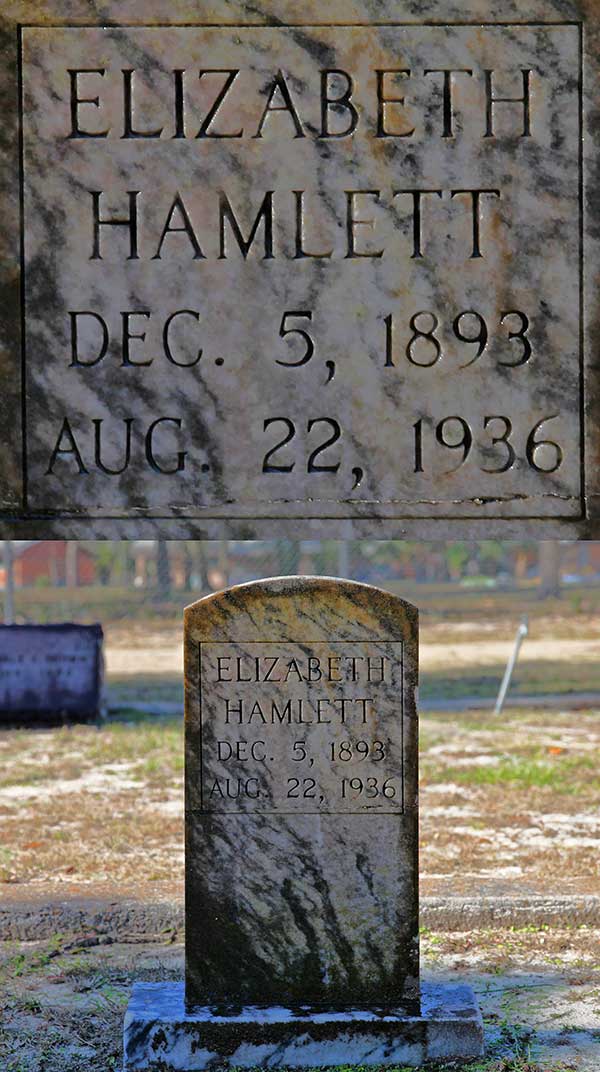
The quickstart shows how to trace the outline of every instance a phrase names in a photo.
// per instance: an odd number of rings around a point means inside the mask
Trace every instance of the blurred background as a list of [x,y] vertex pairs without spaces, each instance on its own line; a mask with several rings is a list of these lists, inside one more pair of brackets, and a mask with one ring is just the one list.
[[301,573],[340,576],[381,586],[417,604],[421,614],[421,701],[427,703],[488,702],[496,696],[518,627],[526,615],[530,626],[511,683],[508,697],[600,692],[600,543],[523,541],[430,542],[395,541],[73,541],[3,542],[0,582],[5,623],[100,622],[105,632],[106,709],[116,711],[153,708],[164,715],[182,707],[181,659],[182,609],[186,604],[216,589],[262,577]]
[[[594,586],[600,587],[600,542],[478,541],[474,542],[286,540],[250,541],[4,541],[0,585],[4,593],[5,617],[12,612],[25,622],[30,614],[40,621],[47,614],[93,614],[96,608],[115,614],[120,598],[127,598],[126,614],[152,600],[175,608],[185,604],[188,594],[195,596],[260,577],[299,573],[343,576],[395,590],[418,591],[420,600],[460,600],[468,589],[474,598],[486,590],[528,593],[532,599],[556,597],[566,588],[574,601]],[[17,591],[11,607],[11,594]]]
[[[380,585],[416,604],[420,612],[420,884],[423,912],[422,946],[428,966],[436,965],[442,948],[451,972],[468,959],[494,973],[531,970],[532,962],[550,972],[567,971],[565,1024],[586,985],[597,996],[597,908],[600,883],[600,543],[301,541],[251,542],[17,542],[0,544],[0,612],[25,630],[0,628],[0,684],[11,697],[21,690],[29,710],[47,690],[52,701],[61,666],[65,686],[74,686],[89,663],[82,653],[102,641],[105,671],[100,707],[87,717],[67,718],[60,699],[54,723],[32,711],[20,721],[0,706],[0,915],[11,938],[46,939],[41,953],[10,948],[4,955],[19,1010],[11,1044],[0,1042],[0,1066],[11,1069],[56,1068],[66,1039],[82,1060],[63,1067],[89,1069],[89,1050],[77,1050],[83,1036],[106,1049],[101,1067],[116,1067],[127,988],[139,966],[128,945],[115,968],[53,932],[84,927],[86,943],[106,940],[107,919],[127,941],[140,942],[139,933],[160,932],[152,941],[174,941],[172,964],[148,948],[144,979],[178,977],[182,970],[179,934],[183,888],[183,606],[214,590],[260,577],[296,573],[336,575]],[[45,1031],[42,1014],[31,1020],[32,986],[37,1001],[58,1002],[71,985],[95,1001],[88,1018],[56,1013],[54,1035]],[[519,904],[502,929],[490,908],[498,898]],[[448,900],[458,907],[441,946],[439,907]],[[54,1063],[34,1064],[28,1055],[48,1041]],[[516,663],[501,713],[496,702],[510,660]],[[38,628],[61,622],[78,622],[76,630]],[[457,917],[465,903],[477,915]],[[526,1057],[513,1069],[534,1067]]]

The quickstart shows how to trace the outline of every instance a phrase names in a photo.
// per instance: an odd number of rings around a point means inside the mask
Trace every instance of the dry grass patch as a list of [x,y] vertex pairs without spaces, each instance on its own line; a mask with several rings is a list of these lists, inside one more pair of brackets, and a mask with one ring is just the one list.
[[[600,871],[600,728],[597,713],[552,713],[521,711],[497,719],[477,713],[426,715],[421,718],[422,833],[421,885],[425,893],[598,892]],[[130,722],[113,720],[98,728],[86,725],[42,731],[0,731],[0,881],[13,896],[52,888],[92,890],[97,883],[139,889],[146,883],[181,882],[183,871],[183,725],[181,719],[140,718]]]
[[96,881],[133,882],[141,877],[148,881],[172,878],[182,867],[183,732],[181,722],[155,720],[137,724],[110,723],[102,727],[78,726],[45,731],[17,731],[14,739],[7,730],[1,737],[9,756],[0,778],[0,819],[4,852],[0,859],[0,881],[33,884],[63,880],[90,884]]

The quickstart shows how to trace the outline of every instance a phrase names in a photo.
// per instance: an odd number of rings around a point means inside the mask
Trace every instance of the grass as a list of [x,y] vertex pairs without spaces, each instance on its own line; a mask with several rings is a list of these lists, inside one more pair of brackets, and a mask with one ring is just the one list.
[[[523,582],[517,590],[468,588],[456,583],[416,584],[409,579],[400,581],[382,581],[380,586],[418,605],[425,626],[437,623],[448,623],[448,639],[456,639],[452,624],[468,620],[487,623],[495,622],[499,629],[514,633],[513,619],[527,613],[532,624],[551,617],[556,623],[554,636],[572,636],[574,624],[578,629],[587,618],[596,619],[600,611],[600,583],[563,586],[560,597],[540,600],[537,585],[529,581]],[[45,622],[63,620],[90,622],[141,624],[148,629],[174,626],[181,627],[183,607],[199,598],[204,593],[173,590],[168,600],[159,603],[152,589],[125,587],[104,587],[99,585],[70,589],[48,586],[15,590],[15,610],[18,618],[24,621]]]
[[[182,822],[178,809],[182,797],[183,729],[182,719],[148,720],[136,723],[109,722],[99,728],[83,725],[41,731],[25,730],[0,732],[0,819],[1,823],[0,884],[11,884],[23,898],[28,882],[90,882],[137,883],[178,880],[181,869]],[[11,789],[29,789],[35,794],[30,800],[10,796]],[[165,801],[175,803],[175,812],[160,813]],[[1,799],[3,789],[9,796]]]
[[162,673],[158,675],[140,673],[125,676],[113,674],[108,681],[107,686],[109,706],[118,707],[120,713],[127,708],[127,703],[144,703],[148,704],[166,702],[175,702],[180,703],[183,710],[183,683],[181,674],[170,674]]
[[19,785],[32,785],[60,780],[78,779],[88,771],[103,767],[109,775],[113,764],[132,763],[144,777],[160,782],[180,773],[183,768],[183,728],[181,719],[146,719],[133,722],[113,720],[99,726],[74,725],[43,731],[18,729],[0,733],[0,788]]
[[[510,695],[564,695],[567,699],[569,694],[583,691],[600,693],[600,661],[562,662],[554,664],[549,661],[525,659],[519,663],[510,688]],[[419,694],[421,699],[430,703],[467,698],[480,699],[491,707],[497,695],[505,668],[504,664],[498,663],[467,668],[446,667],[440,670],[422,669],[420,675]],[[155,704],[159,711],[161,703],[178,704],[183,711],[183,685],[178,675],[161,675],[160,679],[147,674],[136,674],[126,678],[114,676],[107,683],[107,699],[110,712],[121,718],[135,719],[140,717],[139,709],[129,705],[141,703],[151,706]]]
[[[548,660],[529,660],[523,657],[519,662],[511,684],[510,695],[563,695],[583,691],[600,693],[600,660],[562,661],[554,663]],[[434,669],[422,668],[420,674],[419,693],[421,699],[430,702],[469,698],[477,698],[488,702],[491,708],[498,693],[505,667],[505,663],[477,664],[477,653],[474,647],[474,666],[468,667]],[[127,676],[112,675],[107,683],[107,701],[112,712],[122,717],[135,717],[136,708],[127,705],[142,703],[149,705],[156,704],[159,710],[161,703],[177,703],[183,711],[183,685],[180,675],[138,673]]]
[[[388,586],[420,607],[422,640],[437,644],[473,643],[473,663],[465,666],[447,665],[440,669],[422,669],[420,680],[421,698],[427,701],[475,697],[490,703],[496,696],[505,666],[503,660],[482,662],[476,651],[479,640],[512,640],[517,624],[524,613],[530,615],[530,638],[599,639],[600,586],[565,588],[560,599],[539,601],[535,587],[528,584],[516,592],[467,590],[457,585],[418,585],[395,581]],[[54,621],[62,619],[103,622],[108,646],[131,648],[131,660],[126,673],[111,673],[107,681],[109,706],[124,711],[136,704],[183,703],[182,676],[178,669],[168,672],[137,672],[136,655],[147,654],[146,644],[156,641],[175,646],[182,633],[182,608],[193,596],[176,591],[168,603],[156,605],[152,593],[142,589],[131,590],[95,587],[76,589],[19,589],[16,594],[18,616],[29,621]],[[567,694],[583,690],[600,692],[600,660],[577,658],[550,660],[528,658],[526,640],[511,688],[511,694]]]
[[[104,1071],[119,1067],[124,1009],[133,980],[167,981],[181,977],[183,966],[182,946],[106,944],[81,948],[76,941],[60,935],[52,942],[0,944],[0,984],[4,1013],[0,1039],[0,1066],[4,1072],[21,1068],[31,1072],[88,1072],[91,1068]],[[535,1022],[547,1023],[556,1010],[553,995],[571,989],[590,1006],[597,998],[597,972],[588,982],[580,982],[581,971],[574,975],[571,958],[559,973],[551,966],[579,947],[590,952],[596,933],[582,930],[563,935],[534,928],[522,928],[507,935],[497,928],[460,935],[436,933],[436,951],[453,959],[459,951],[466,963],[476,950],[488,949],[492,958],[472,980],[480,997],[488,1043],[486,1057],[470,1061],[460,1060],[432,1063],[423,1067],[430,1072],[559,1072],[572,1067],[568,1061],[540,1061]],[[537,973],[530,984],[498,977],[497,965],[510,971],[533,970]],[[571,1009],[565,1006],[554,1021],[557,1036],[563,1035],[571,1021]],[[362,1072],[363,1066],[340,1065],[337,1072]],[[430,971],[434,962],[426,944],[424,952],[425,969]],[[507,963],[504,944],[522,943],[511,952],[512,962]],[[406,1066],[397,1064],[390,1072],[403,1072]],[[545,966],[550,972],[546,982],[540,974]],[[573,1044],[562,1050],[571,1057]],[[575,1028],[575,1047],[580,1036]]]
[[[0,891],[10,885],[19,896],[58,884],[64,893],[84,883],[79,892],[98,882],[137,890],[147,884],[182,882],[183,718],[111,718],[99,727],[83,725],[46,730],[0,731]],[[421,815],[424,882],[430,872],[439,876],[426,892],[437,893],[452,879],[461,882],[460,891],[480,890],[479,874],[492,876],[494,864],[520,866],[529,884],[538,883],[541,891],[558,891],[562,874],[587,893],[598,880],[598,855],[591,847],[589,826],[576,827],[579,811],[593,812],[600,799],[600,742],[597,712],[567,714],[511,710],[500,719],[474,712],[426,714],[421,717],[421,774],[425,793]],[[544,833],[539,844],[528,835],[539,811],[573,814],[573,823]],[[449,819],[440,824],[439,816],[448,805]],[[556,853],[560,853],[561,869],[556,871]]]
[[[182,718],[150,718],[128,704],[182,701],[180,674],[147,674],[110,678],[108,694],[120,711],[100,727],[78,726],[48,730],[0,731],[0,788],[22,787],[54,792],[26,804],[8,797],[0,801],[0,885],[0,891],[25,897],[55,882],[60,897],[97,890],[99,883],[108,883],[116,898],[127,883],[143,897],[148,883],[179,881],[182,873],[182,819],[177,809],[182,796],[183,730]],[[568,714],[510,710],[499,719],[470,711],[422,716],[421,748],[424,789],[422,827],[424,869],[442,876],[440,889],[480,895],[486,881],[479,875],[493,872],[497,862],[521,865],[525,882],[538,892],[555,891],[563,874],[571,884],[583,879],[598,890],[598,855],[588,844],[579,848],[555,843],[549,851],[520,839],[541,812],[567,812],[575,827],[580,812],[592,813],[600,800],[600,747],[597,711]],[[132,978],[165,979],[181,975],[158,962],[141,968],[138,948],[129,947],[126,963],[114,966],[58,936],[55,942],[0,951],[3,1023],[0,1029],[1,1072],[108,1072],[119,1067],[124,1004]],[[567,955],[570,970],[586,977],[594,975],[592,936],[584,932],[550,932],[543,925],[449,936],[421,933],[426,965],[441,965],[448,954],[465,962],[483,948],[492,992],[503,972],[527,970],[542,954],[547,971],[557,971]],[[485,1015],[494,1040],[485,1059],[430,1065],[431,1072],[563,1072],[570,1062],[539,1063],[534,1038],[518,1022],[525,1014],[522,995],[513,1005]],[[444,622],[448,641],[455,638],[453,623],[473,614],[473,637],[477,636],[477,622],[496,617],[498,631],[511,632],[501,618],[517,613],[518,599],[492,594],[479,600],[466,593],[451,607],[442,594],[424,595],[423,623]],[[600,687],[600,668],[589,660],[571,664],[524,660],[519,666],[514,691],[560,691]],[[494,695],[503,668],[475,664],[421,675],[421,696]],[[564,600],[539,610],[540,630],[543,614],[565,613],[553,634],[589,627]],[[60,782],[87,778],[104,778],[97,791],[59,792]],[[56,993],[71,987],[72,1000],[49,1007],[36,988],[38,984]],[[430,794],[427,790],[448,782],[459,788]],[[496,835],[511,841],[501,860]],[[600,594],[591,592],[584,608],[587,613]],[[107,600],[102,614],[117,613]],[[427,815],[434,804],[438,815]],[[448,818],[439,816],[448,805]]]
[[583,791],[600,792],[600,754],[593,758],[589,756],[556,756],[551,759],[522,756],[502,757],[496,765],[461,767],[445,765],[441,768],[427,764],[427,775],[430,780],[450,780],[464,785],[491,786],[506,784],[528,789],[549,787],[555,792],[573,795]]
[[[518,665],[511,683],[509,695],[564,695],[567,700],[569,693],[586,692],[600,692],[600,660],[568,663],[563,661],[554,665],[548,660],[531,661],[523,660]],[[491,707],[498,693],[505,666],[499,663],[487,666],[482,665],[473,670],[465,669],[422,670],[420,684],[420,697],[427,701],[475,698],[490,701]]]

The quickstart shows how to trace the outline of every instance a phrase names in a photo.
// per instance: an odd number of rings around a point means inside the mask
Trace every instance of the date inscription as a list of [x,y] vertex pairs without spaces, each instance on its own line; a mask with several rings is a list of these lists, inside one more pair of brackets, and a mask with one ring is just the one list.
[[201,750],[202,807],[204,812],[312,812],[335,813],[375,811],[404,812],[404,744],[403,655],[401,643],[384,640],[364,642],[262,643],[245,644],[209,643],[200,645],[199,660],[202,735]]
[[375,26],[309,26],[300,34],[280,22],[275,26],[152,27],[24,27],[21,42],[23,87],[22,184],[24,239],[24,477],[27,507],[41,514],[204,519],[217,529],[234,519],[263,527],[272,520],[313,520],[333,533],[339,520],[580,518],[583,499],[583,261],[579,28],[570,24],[514,24]]

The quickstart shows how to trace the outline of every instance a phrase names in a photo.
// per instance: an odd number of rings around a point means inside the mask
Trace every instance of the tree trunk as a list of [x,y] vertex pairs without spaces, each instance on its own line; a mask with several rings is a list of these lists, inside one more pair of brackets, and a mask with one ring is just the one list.
[[156,540],[156,561],[157,583],[157,595],[160,600],[168,600],[170,592],[170,573],[168,543],[166,540]]
[[539,593],[540,599],[560,596],[560,545],[558,541],[542,541],[539,545],[540,588]]
[[220,540],[218,548],[218,569],[222,577],[222,582],[224,588],[229,584],[229,564],[228,541],[224,540]]
[[337,555],[337,576],[344,579],[350,577],[350,543],[346,540],[342,540],[338,542]]
[[78,584],[78,541],[68,540],[65,547],[65,585],[67,589],[75,588]]
[[276,555],[279,575],[292,575],[297,574],[298,570],[300,555],[300,542],[297,540],[278,540],[276,543]]
[[4,603],[4,624],[9,625],[14,624],[14,572],[13,549],[12,541],[4,541],[4,560],[5,580]]
[[189,543],[185,540],[183,547],[183,560],[184,582],[183,586],[185,592],[190,592],[192,588],[193,560]]
[[194,545],[195,551],[196,565],[200,581],[200,585],[202,593],[207,593],[211,590],[208,578],[208,565],[203,541],[196,541]]
[[136,566],[134,549],[128,541],[123,541],[121,547],[122,561],[121,565],[122,575],[122,583],[125,587],[129,587],[133,586],[136,574]]

